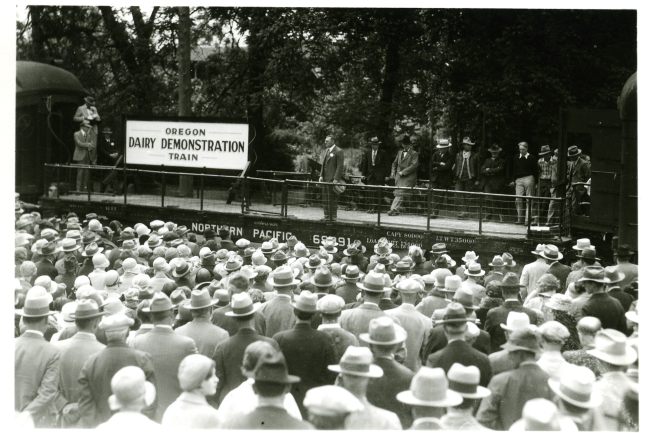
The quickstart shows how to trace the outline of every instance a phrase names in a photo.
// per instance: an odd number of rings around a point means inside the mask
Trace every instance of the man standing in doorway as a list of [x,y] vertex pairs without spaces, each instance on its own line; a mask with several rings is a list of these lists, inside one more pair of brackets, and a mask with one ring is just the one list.
[[[526,196],[531,197],[535,188],[535,182],[538,170],[537,161],[532,155],[528,153],[528,143],[524,142],[518,143],[519,151],[519,155],[514,159],[513,168],[513,176],[514,180],[510,183],[510,186],[515,186],[515,192],[517,196]],[[522,197],[516,197],[517,219],[516,224],[525,225],[530,217],[527,204]]]
[[330,184],[322,185],[322,198],[324,210],[324,217],[321,221],[336,221],[337,215],[338,194],[334,188],[334,183],[344,183],[343,174],[344,176],[344,155],[343,150],[336,145],[332,137],[328,135],[324,142],[325,150],[320,173],[319,182],[327,182]]

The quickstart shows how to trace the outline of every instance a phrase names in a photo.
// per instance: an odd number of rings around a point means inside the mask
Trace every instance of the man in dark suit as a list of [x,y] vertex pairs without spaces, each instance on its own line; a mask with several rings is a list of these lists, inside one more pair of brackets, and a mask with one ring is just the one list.
[[[456,191],[475,191],[479,184],[478,180],[479,172],[478,155],[472,151],[473,147],[476,143],[472,142],[469,137],[464,137],[462,143],[462,151],[457,154],[454,166],[455,188]],[[457,202],[457,206],[460,211],[458,214],[461,218],[466,215],[466,211],[471,205],[473,201],[462,194],[458,194]]]
[[147,310],[151,315],[154,326],[150,332],[135,337],[133,344],[134,348],[150,354],[153,361],[154,372],[157,379],[158,408],[154,420],[159,422],[168,406],[175,401],[182,392],[178,379],[178,368],[182,360],[188,355],[198,353],[196,345],[191,338],[178,335],[173,331],[172,326],[175,316],[173,312],[174,307],[168,296],[161,292],[155,293]]
[[318,386],[334,383],[334,376],[328,371],[328,365],[334,364],[336,360],[333,342],[329,336],[323,332],[312,329],[311,324],[312,317],[317,313],[317,296],[308,291],[303,291],[296,298],[294,305],[294,313],[296,317],[296,324],[293,329],[276,334],[273,338],[276,340],[286,359],[289,371],[301,378],[301,382],[294,384],[291,391],[301,412],[302,416],[306,419],[307,413],[303,405],[304,396],[308,389]]
[[476,366],[480,371],[480,384],[486,387],[492,376],[489,359],[486,355],[471,347],[465,340],[468,319],[464,308],[460,303],[452,302],[446,309],[441,323],[448,340],[446,347],[428,356],[426,365],[433,368],[439,367],[447,372],[452,365],[457,362],[467,366],[472,365]]
[[559,251],[557,247],[553,245],[547,244],[542,252],[538,255],[545,259],[549,267],[546,273],[553,275],[560,281],[560,290],[564,290],[566,287],[566,280],[571,271],[572,268],[559,262],[563,256]]
[[60,350],[59,391],[60,397],[57,405],[62,408],[62,423],[64,427],[74,427],[79,419],[78,402],[80,397],[79,372],[90,357],[105,348],[105,345],[97,341],[95,334],[100,320],[105,313],[99,311],[99,307],[93,299],[82,299],[77,301],[77,305],[74,314],[74,320],[77,331],[71,338],[57,341],[54,345]]
[[[417,171],[419,164],[419,158],[418,154],[412,147],[410,137],[405,134],[401,141],[402,146],[402,150],[398,152],[392,165],[391,173],[391,177],[395,179],[395,187],[415,187],[417,180]],[[408,191],[403,189],[396,189],[394,192],[395,197],[391,205],[388,215],[399,215],[403,201],[408,200]]]
[[[74,163],[87,165],[96,163],[97,154],[96,151],[96,143],[93,139],[90,124],[87,120],[82,121],[80,129],[73,134],[74,137],[75,147],[73,155],[73,161]],[[88,168],[81,168],[77,170],[76,185],[76,191],[83,191],[87,188],[89,188],[90,173]]]
[[314,429],[310,423],[296,419],[289,414],[284,407],[284,398],[290,387],[300,382],[300,377],[288,374],[286,361],[281,353],[267,354],[259,360],[255,368],[253,377],[254,381],[253,388],[258,397],[257,407],[252,412],[228,420],[220,427],[224,429],[244,429],[248,430],[259,429],[266,429],[277,430],[294,429],[299,430]]
[[[486,159],[481,166],[480,181],[482,191],[489,194],[499,194],[503,192],[503,188],[506,182],[505,169],[505,161],[500,155],[502,148],[495,143],[487,149],[491,153],[491,157]],[[485,220],[488,220],[490,216],[497,216],[502,223],[503,217],[504,205],[502,201],[492,196],[488,196],[486,202]]]
[[344,154],[342,149],[337,146],[331,136],[327,136],[324,142],[325,152],[322,161],[322,165],[319,180],[319,182],[327,182],[330,184],[322,185],[324,216],[323,221],[336,221],[337,216],[338,194],[334,188],[334,183],[344,183]]
[[205,282],[198,285],[191,293],[191,298],[188,307],[192,315],[192,321],[182,326],[175,329],[176,334],[191,338],[197,346],[198,353],[212,358],[214,356],[217,346],[229,338],[228,332],[210,322],[213,307],[219,300],[212,300],[207,289],[211,282]]
[[432,161],[431,178],[432,188],[437,189],[445,190],[445,192],[435,193],[434,209],[432,209],[432,216],[437,217],[440,210],[444,208],[447,204],[448,198],[447,190],[453,189],[454,185],[454,175],[452,170],[454,163],[454,156],[450,150],[452,145],[449,139],[439,139],[436,146],[436,150],[432,157]]
[[512,311],[522,312],[528,314],[531,324],[537,325],[540,321],[536,312],[528,308],[525,308],[518,297],[520,288],[524,286],[519,283],[519,279],[516,274],[510,272],[505,275],[503,279],[499,284],[504,300],[503,305],[494,308],[488,311],[484,328],[490,335],[491,339],[491,353],[500,350],[501,345],[507,341],[501,324],[507,324],[508,314]]
[[57,248],[55,242],[49,242],[41,248],[39,252],[42,258],[34,264],[36,264],[36,273],[34,279],[42,275],[47,275],[53,280],[58,276],[58,272],[55,267],[55,255],[57,252]]
[[[389,174],[389,161],[386,152],[380,148],[382,142],[376,137],[371,137],[370,142],[371,148],[365,152],[362,158],[360,166],[360,171],[363,177],[363,182],[368,185],[384,185]],[[367,194],[369,206],[368,213],[374,213],[381,204],[382,191],[371,188]]]
[[600,266],[588,266],[584,268],[583,276],[577,281],[582,283],[590,297],[583,306],[581,312],[581,317],[593,316],[600,320],[603,329],[614,329],[622,333],[629,334],[624,310],[620,302],[605,292],[606,285],[609,280],[605,277],[605,269]]
[[[232,306],[231,304],[215,309],[212,314],[211,323],[227,331],[231,337],[240,329],[236,316],[229,315],[228,312],[232,312]],[[245,276],[239,272],[235,272],[228,276],[227,288],[231,298],[236,294],[240,294],[248,291],[250,287],[250,280]],[[265,335],[265,328],[264,317],[256,310],[254,313],[254,319],[255,329],[260,335]]]
[[400,402],[396,398],[397,393],[408,389],[414,375],[413,371],[399,363],[395,359],[395,354],[401,347],[408,335],[405,330],[388,317],[380,317],[371,321],[369,327],[369,332],[360,335],[361,340],[368,344],[373,355],[374,363],[383,369],[384,373],[382,377],[370,379],[367,390],[367,398],[370,403],[380,408],[394,412],[399,418],[403,428],[407,429],[412,423],[412,416],[410,407]]
[[[155,385],[155,379],[152,358],[148,353],[133,349],[126,345],[126,337],[134,321],[121,312],[104,318],[101,327],[105,332],[108,346],[88,359],[81,370],[79,378],[80,390],[79,406],[80,420],[79,427],[92,428],[107,421],[111,416],[111,412],[108,402],[108,397],[112,394],[111,385],[111,380],[115,373],[123,367],[131,365],[138,366],[143,370],[148,381]],[[157,406],[156,402],[142,412],[153,419]]]
[[[258,334],[255,329],[254,319],[258,304],[253,304],[251,297],[248,293],[239,293],[232,296],[229,310],[224,314],[233,320],[239,329],[232,336],[217,347],[214,358],[216,365],[216,370],[219,382],[215,398],[220,404],[226,394],[246,380],[242,373],[241,367],[246,347],[251,343],[261,340],[269,342],[273,347],[279,350],[279,346],[275,340]],[[216,407],[217,403],[213,401],[211,403]]]
[[380,308],[379,305],[384,293],[384,278],[383,274],[372,271],[365,275],[364,283],[357,283],[358,287],[362,290],[363,302],[358,306],[343,310],[341,314],[340,323],[341,327],[355,335],[358,338],[361,333],[367,332],[370,321],[377,317],[386,315]]
[[48,325],[48,320],[50,313],[49,306],[53,297],[47,293],[39,293],[41,289],[35,288],[27,292],[23,309],[17,311],[18,315],[22,316],[22,322],[25,330],[21,336],[15,339],[15,412],[26,412],[30,414],[36,427],[54,427],[54,406],[59,380],[59,350],[43,338]]

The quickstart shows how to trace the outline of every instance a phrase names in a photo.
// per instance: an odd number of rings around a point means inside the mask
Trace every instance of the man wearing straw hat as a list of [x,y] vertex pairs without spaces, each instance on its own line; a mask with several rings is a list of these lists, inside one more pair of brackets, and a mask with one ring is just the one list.
[[379,273],[374,271],[370,271],[365,275],[363,283],[357,283],[357,285],[362,292],[363,299],[363,303],[357,307],[342,311],[340,322],[342,328],[352,333],[358,338],[361,333],[367,332],[370,321],[377,317],[385,315],[385,312],[379,308],[379,303],[383,296],[385,284],[384,274]]
[[[481,186],[480,190],[488,194],[499,194],[503,192],[503,188],[506,180],[505,171],[505,161],[500,155],[502,148],[497,144],[492,144],[488,149],[491,157],[486,159],[480,169]],[[498,216],[499,221],[503,223],[503,209],[498,207],[498,203],[502,200],[490,196],[486,196],[486,206],[485,221],[489,220],[491,216]]]
[[370,322],[369,331],[360,335],[361,340],[369,346],[374,358],[374,363],[384,371],[384,375],[370,380],[367,390],[368,402],[380,408],[395,412],[404,428],[408,428],[412,423],[412,418],[409,407],[396,400],[396,394],[409,388],[414,372],[395,360],[395,354],[402,346],[407,337],[407,332],[388,317],[379,317]]
[[140,412],[152,404],[156,397],[156,388],[152,383],[146,380],[144,372],[139,367],[133,366],[126,366],[115,373],[111,380],[111,389],[112,393],[107,400],[111,410],[116,412],[109,420],[98,426],[98,430],[107,430],[114,431],[118,429],[141,429],[145,430],[152,429],[157,430],[160,426]]
[[549,386],[556,396],[555,401],[557,403],[560,414],[569,418],[577,425],[580,431],[598,431],[605,430],[602,425],[602,416],[597,409],[602,403],[603,399],[599,392],[595,392],[594,388],[596,379],[592,371],[585,367],[572,365],[564,370],[560,378],[556,379],[549,379]]
[[543,398],[534,398],[526,402],[522,410],[521,418],[512,424],[510,431],[578,431],[577,427],[569,417],[560,414],[556,405],[550,400]]
[[[126,366],[133,365],[141,368],[144,372],[147,380],[155,384],[155,380],[152,359],[148,353],[128,347],[125,342],[129,331],[129,327],[133,325],[134,321],[122,313],[118,313],[113,315],[105,317],[100,325],[106,334],[107,346],[103,349],[90,357],[86,362],[80,372],[79,381],[81,388],[81,396],[79,400],[79,412],[81,416],[79,426],[88,428],[96,426],[108,420],[111,415],[111,409],[108,404],[108,398],[111,394],[111,385],[110,380],[117,371]],[[148,417],[153,418],[157,405],[153,403],[144,410]]]
[[436,207],[433,211],[432,217],[437,217],[440,210],[446,209],[448,205],[448,196],[447,191],[454,189],[454,175],[452,170],[454,163],[454,155],[449,151],[452,146],[450,139],[437,139],[436,150],[431,159],[432,170],[430,180],[434,189],[446,190],[441,193],[434,193],[435,198]]
[[345,304],[343,299],[336,295],[328,294],[321,298],[317,302],[317,309],[321,316],[322,321],[317,330],[328,334],[333,341],[336,361],[338,362],[347,348],[352,345],[357,346],[359,343],[357,338],[351,333],[342,328],[338,322],[342,310]]
[[508,341],[502,347],[508,351],[516,368],[497,375],[492,378],[488,386],[492,394],[483,399],[478,410],[476,417],[479,422],[486,427],[499,430],[508,430],[514,422],[521,417],[523,407],[526,401],[535,398],[542,398],[551,399],[552,393],[548,385],[548,376],[534,360],[540,350],[538,341],[534,332],[528,328],[512,332]]
[[337,383],[350,392],[362,403],[365,409],[350,414],[346,420],[345,425],[346,429],[366,429],[371,430],[380,429],[401,430],[402,427],[398,418],[395,413],[379,408],[371,404],[366,397],[368,385],[371,378],[377,378],[383,376],[383,370],[372,362],[372,352],[366,347],[349,346],[338,364],[329,366],[330,370],[338,374]]
[[475,366],[465,366],[459,363],[455,363],[450,368],[447,373],[449,385],[449,389],[458,393],[463,397],[463,402],[456,406],[452,406],[448,407],[447,412],[440,420],[441,426],[443,430],[483,430],[485,429],[476,419],[473,414],[479,402],[484,398],[488,397],[492,392],[488,389],[478,384],[481,382],[481,375],[479,369]]
[[196,286],[191,293],[190,302],[187,307],[190,311],[192,315],[192,321],[175,329],[175,333],[179,335],[191,338],[197,346],[198,353],[212,358],[218,345],[229,338],[228,332],[211,323],[210,319],[214,306],[218,303],[218,299],[211,298],[207,288],[210,282],[205,282]]
[[460,405],[463,401],[463,397],[455,391],[449,389],[449,383],[442,368],[432,368],[423,366],[415,375],[412,380],[409,389],[398,393],[396,397],[398,401],[410,406],[414,420],[411,430],[441,430],[440,418],[445,412],[445,408]]
[[45,340],[44,333],[48,326],[49,316],[54,313],[49,311],[49,305],[52,301],[52,296],[40,287],[34,287],[27,292],[23,308],[15,313],[21,317],[21,322],[25,330],[15,341],[15,376],[14,400],[16,412],[26,412],[30,414],[36,427],[54,427],[54,406],[59,380],[59,368],[60,356],[59,349]]
[[270,300],[261,305],[259,312],[264,318],[265,324],[265,336],[272,337],[279,332],[288,330],[293,328],[295,324],[295,317],[293,313],[292,296],[294,290],[300,282],[294,276],[293,270],[288,266],[284,265],[277,268],[271,273],[270,283],[277,294]]
[[[535,332],[537,328],[535,325],[531,325],[529,316],[522,312],[511,311],[508,315],[506,324],[502,324],[500,325],[504,332],[506,339],[509,339],[511,334],[516,331],[523,329],[529,329]],[[507,350],[503,349],[502,350],[490,353],[488,357],[490,362],[491,369],[494,376],[503,372],[515,369],[516,367]]]
[[637,352],[632,348],[624,334],[614,329],[603,329],[596,334],[595,341],[595,347],[587,352],[600,360],[606,371],[595,385],[595,390],[603,396],[603,403],[599,410],[603,415],[604,430],[620,430],[618,417],[623,402],[624,394],[628,387],[629,379],[624,372],[638,360]]
[[79,419],[78,403],[80,396],[80,387],[78,382],[79,372],[87,360],[93,355],[104,349],[105,345],[97,341],[95,334],[100,320],[105,313],[99,311],[99,307],[95,301],[90,299],[81,299],[76,302],[76,308],[72,315],[77,331],[72,337],[55,343],[61,352],[59,374],[59,392],[60,396],[58,404],[62,407],[61,415],[62,423],[67,427],[74,427]]
[[333,383],[333,376],[327,371],[327,366],[335,361],[334,345],[330,337],[323,332],[312,329],[311,324],[312,317],[317,313],[317,295],[308,291],[302,291],[295,299],[293,306],[296,323],[293,329],[280,332],[273,336],[285,356],[290,373],[299,376],[301,380],[300,384],[294,385],[291,391],[299,407],[304,418],[307,414],[302,403],[307,390],[316,386],[329,384]]
[[520,279],[520,283],[522,286],[521,297],[524,301],[529,294],[533,292],[535,288],[535,285],[539,278],[548,271],[549,265],[546,260],[541,254],[544,250],[545,244],[538,244],[535,250],[530,252],[536,257],[535,261],[527,264],[523,267]]
[[133,344],[134,348],[150,354],[153,361],[154,371],[157,379],[158,401],[158,409],[155,420],[159,422],[168,406],[179,396],[182,391],[178,382],[177,374],[180,363],[186,356],[197,352],[197,346],[191,338],[176,334],[172,328],[175,315],[173,311],[174,307],[168,296],[161,292],[156,292],[153,297],[149,306],[144,311],[150,313],[154,326],[150,332],[135,337]]

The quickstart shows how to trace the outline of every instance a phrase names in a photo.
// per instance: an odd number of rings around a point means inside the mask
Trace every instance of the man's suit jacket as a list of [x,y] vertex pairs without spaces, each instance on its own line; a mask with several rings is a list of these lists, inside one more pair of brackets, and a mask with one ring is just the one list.
[[444,189],[448,189],[452,188],[454,178],[454,174],[452,169],[454,164],[454,155],[448,150],[444,151],[440,150],[436,150],[432,157],[432,168],[431,179],[434,188]]
[[405,342],[406,348],[406,358],[404,362],[405,366],[414,372],[418,370],[421,365],[419,357],[421,348],[428,338],[428,336],[432,329],[432,324],[431,320],[420,313],[416,309],[414,305],[403,303],[398,307],[390,310],[386,310],[386,314],[401,324],[407,333],[407,338]]
[[322,165],[320,175],[323,179],[324,182],[331,182],[335,180],[339,182],[344,182],[343,175],[344,177],[344,153],[342,149],[335,145],[334,148],[330,153],[329,148],[324,153],[322,161]]
[[480,370],[480,386],[487,386],[492,376],[492,372],[488,356],[471,347],[468,343],[463,340],[455,340],[448,343],[446,347],[430,355],[427,360],[427,366],[435,368],[438,367],[447,372],[454,363],[459,363],[466,366],[474,365]]
[[45,258],[43,258],[36,263],[36,277],[40,276],[45,275],[49,276],[53,281],[58,274],[58,272],[55,267],[53,263],[49,260]]
[[341,328],[339,324],[333,325],[329,325],[321,325],[316,329],[326,334],[331,338],[334,346],[336,362],[339,362],[347,347],[351,346],[358,346],[360,341],[351,333]]
[[407,429],[412,423],[412,416],[410,407],[396,400],[396,394],[409,389],[414,372],[392,359],[384,357],[376,357],[373,362],[383,369],[383,377],[370,379],[366,394],[369,402],[375,406],[395,413],[399,418],[404,429]]
[[206,318],[195,318],[190,322],[182,326],[175,329],[175,333],[179,335],[191,338],[196,345],[198,352],[203,355],[212,358],[218,345],[229,338],[228,332],[214,325]]
[[355,283],[344,283],[336,288],[335,294],[343,298],[346,304],[356,302],[359,290]]
[[226,394],[246,380],[241,371],[243,357],[246,347],[250,344],[257,341],[266,341],[278,350],[279,348],[277,342],[270,338],[258,334],[255,330],[247,328],[243,328],[238,330],[235,334],[218,346],[215,352],[214,358],[216,365],[216,373],[219,380],[216,396],[210,400],[212,405],[215,399],[220,403]]
[[182,360],[188,355],[197,353],[197,347],[191,338],[178,335],[170,328],[159,326],[155,326],[150,332],[136,337],[133,344],[134,348],[150,354],[153,361],[154,372],[157,379],[158,408],[155,419],[158,423],[162,419],[162,415],[169,405],[174,402],[182,392],[178,379],[178,368]]
[[[399,187],[411,187],[416,185],[417,179],[417,171],[419,163],[419,157],[417,152],[412,148],[410,148],[404,157],[402,148],[398,151],[391,168],[392,175],[395,179],[395,185]],[[401,171],[403,175],[399,175]]]
[[563,292],[566,288],[566,281],[568,276],[571,271],[570,267],[559,262],[553,262],[549,267],[546,273],[550,274],[556,277],[560,282],[560,290],[557,292]]
[[70,338],[58,341],[54,344],[60,351],[59,382],[59,390],[61,395],[65,400],[63,404],[78,402],[81,395],[79,380],[79,373],[88,359],[93,355],[104,349],[105,345],[97,341],[95,335],[84,332],[81,333],[77,332]]
[[[80,373],[79,382],[81,389],[81,396],[79,400],[79,410],[81,417],[79,427],[92,428],[108,420],[111,416],[111,411],[108,405],[108,397],[112,394],[111,381],[115,373],[125,366],[138,366],[144,371],[146,379],[156,386],[156,379],[151,355],[145,352],[128,347],[125,343],[111,342],[101,351],[91,356],[86,362]],[[144,411],[150,418],[154,416],[157,405],[155,401],[151,407]]]
[[628,334],[627,324],[625,316],[625,311],[619,301],[608,294],[604,292],[590,294],[592,295],[586,302],[582,308],[582,317],[591,316],[598,318],[601,322],[603,329],[615,329],[625,334]]
[[293,313],[293,308],[290,297],[281,295],[278,295],[262,305],[258,311],[264,317],[266,334],[267,337],[272,337],[279,332],[292,329],[295,324],[295,316]]
[[42,425],[40,419],[51,411],[56,397],[59,380],[59,370],[60,356],[59,349],[45,340],[41,335],[27,331],[15,340],[15,381],[14,396],[15,410],[19,412],[26,411],[31,414],[37,427]]
[[84,161],[87,155],[89,162],[96,163],[97,158],[97,154],[95,146],[92,140],[91,134],[87,132],[85,134],[82,130],[78,130],[73,134],[75,145],[73,156],[73,161],[80,162]]
[[516,366],[510,358],[506,350],[502,349],[502,350],[489,354],[489,359],[492,372],[494,376],[501,373],[512,370],[516,368]]
[[[471,176],[471,180],[475,180],[478,179],[479,173],[478,154],[472,151],[469,158],[469,168]],[[461,170],[465,171],[467,170],[463,165],[463,152],[461,149],[456,155],[454,167],[454,175],[455,179],[460,179],[462,175]]]
[[278,344],[285,357],[289,373],[300,377],[301,381],[292,386],[292,393],[305,419],[307,414],[303,405],[303,401],[307,390],[322,385],[333,384],[335,376],[327,367],[336,363],[336,359],[333,342],[327,334],[311,328],[310,324],[298,322],[293,329],[276,334],[273,338]]
[[496,430],[509,430],[513,423],[521,418],[523,407],[528,400],[535,398],[544,398],[552,401],[554,394],[548,385],[549,376],[533,361],[526,361],[516,369],[502,373],[493,377],[488,387],[493,393],[482,400],[475,418],[484,426]]
[[538,325],[538,316],[536,312],[528,308],[523,307],[521,302],[514,300],[506,300],[503,304],[488,311],[484,328],[490,335],[491,345],[490,353],[495,352],[500,350],[502,345],[506,342],[504,331],[499,324],[506,324],[508,315],[511,311],[522,312],[526,313],[529,317],[531,324]]
[[367,333],[369,328],[369,324],[372,319],[385,315],[386,313],[380,309],[377,305],[366,303],[364,303],[357,307],[342,311],[339,322],[342,328],[352,333],[358,338],[361,333]]
[[[442,325],[433,327],[433,328],[429,334],[429,338],[422,347],[420,354],[421,359],[424,365],[430,355],[437,352],[447,346],[448,341]],[[478,350],[478,351],[487,355],[489,353],[490,345],[490,335],[485,331],[480,329],[480,334],[472,345],[472,347]]]
[[417,312],[418,311],[426,317],[430,319],[436,309],[441,309],[446,308],[450,301],[443,297],[441,297],[430,294],[430,295],[424,297],[421,301],[416,307]]
[[285,409],[273,406],[262,406],[255,409],[251,412],[236,419],[232,419],[219,427],[223,429],[250,430],[310,430],[315,428],[310,423],[293,418]]
[[366,179],[366,184],[378,185],[382,185],[385,183],[385,179],[389,176],[389,164],[390,162],[386,153],[383,149],[378,149],[375,158],[375,163],[373,167],[372,158],[372,149],[368,149],[363,155],[359,168],[361,173]]

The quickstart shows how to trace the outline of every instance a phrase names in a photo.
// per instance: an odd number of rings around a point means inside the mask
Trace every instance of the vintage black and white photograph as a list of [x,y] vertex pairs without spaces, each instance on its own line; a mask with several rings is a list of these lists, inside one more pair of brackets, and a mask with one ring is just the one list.
[[199,4],[148,5],[132,3],[105,5],[24,4],[8,8],[14,60],[6,65],[8,82],[15,67],[14,160],[4,163],[15,174],[14,325],[14,409],[8,421],[17,429],[97,428],[101,430],[232,429],[587,431],[639,431],[639,387],[639,199],[637,87],[639,11],[634,5],[528,7],[339,3],[335,5]]

